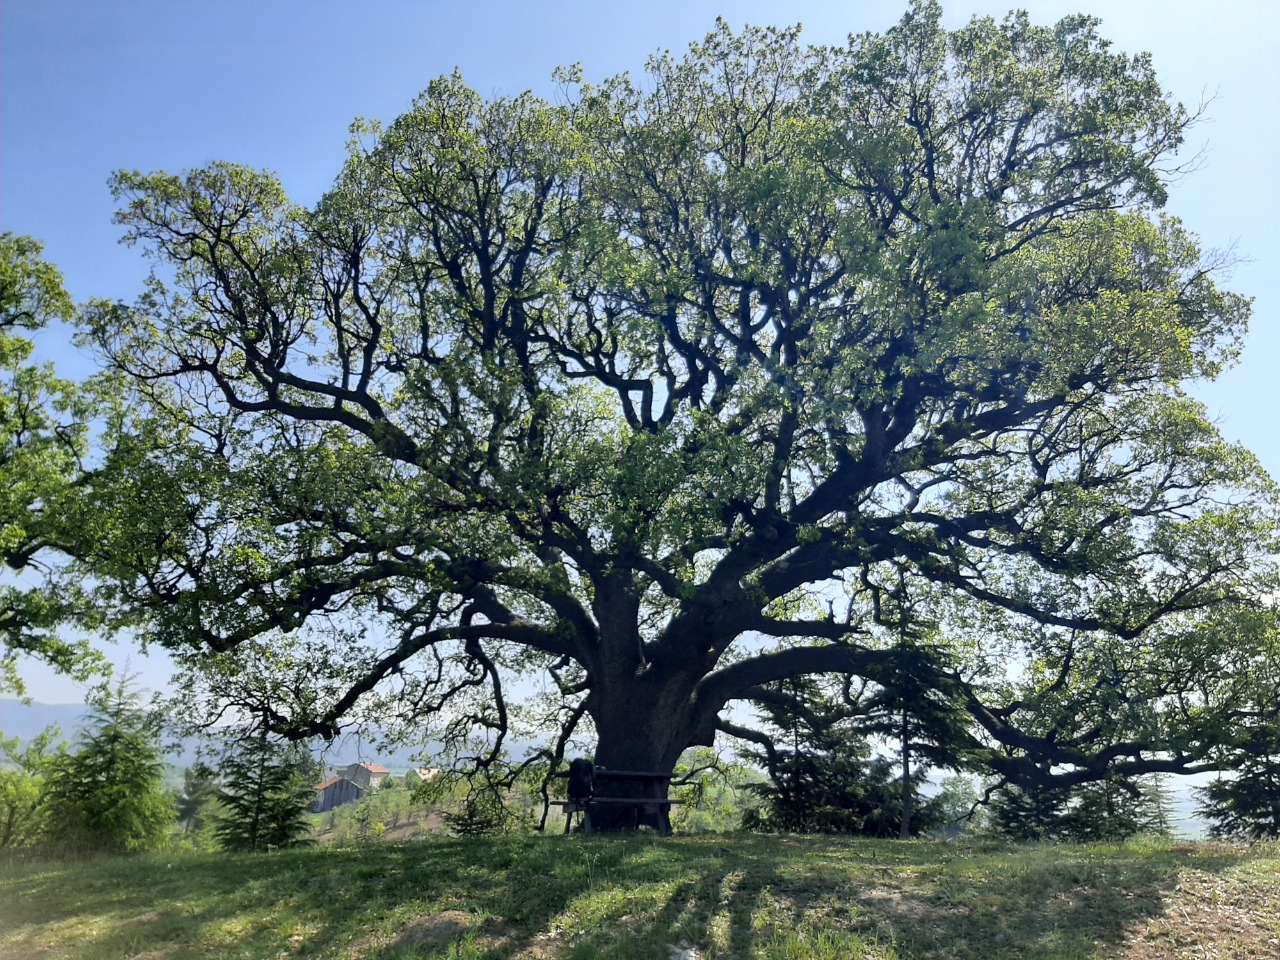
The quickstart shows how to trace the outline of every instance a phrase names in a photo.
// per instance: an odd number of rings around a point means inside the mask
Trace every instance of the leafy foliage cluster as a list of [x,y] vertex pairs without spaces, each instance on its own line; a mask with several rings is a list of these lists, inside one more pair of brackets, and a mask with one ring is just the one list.
[[186,768],[183,772],[183,784],[175,800],[178,822],[185,833],[200,835],[209,825],[208,816],[211,804],[216,803],[218,788],[216,773],[203,763],[198,763]]
[[44,836],[44,775],[51,758],[51,748],[60,740],[61,731],[53,726],[24,744],[16,738],[0,735],[0,747],[8,763],[0,767],[0,850],[33,846]]
[[50,363],[36,362],[34,336],[44,329],[73,320],[74,308],[57,269],[42,258],[42,245],[33,238],[0,232],[0,567],[6,574],[0,586],[0,689],[22,690],[15,666],[18,655],[34,655],[65,672],[87,680],[102,664],[86,643],[58,636],[56,626],[73,617],[88,625],[98,619],[74,580],[52,576],[58,549],[65,549],[79,536],[68,522],[90,448],[90,422],[105,404],[101,383],[77,384],[58,376]]
[[709,748],[695,748],[685,752],[675,767],[671,796],[682,802],[672,808],[670,817],[673,830],[683,833],[734,833],[742,827],[749,810],[758,805],[753,794],[754,789],[765,777],[754,764],[728,759],[720,753]]

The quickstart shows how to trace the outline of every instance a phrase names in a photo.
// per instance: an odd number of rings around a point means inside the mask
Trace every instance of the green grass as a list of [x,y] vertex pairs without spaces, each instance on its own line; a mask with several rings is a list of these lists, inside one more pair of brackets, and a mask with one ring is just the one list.
[[0,866],[0,957],[27,960],[185,960],[189,958],[392,958],[646,960],[733,958],[847,960],[1152,958],[1209,955],[1244,957],[1280,956],[1280,848],[1149,844],[1118,846],[1017,846],[993,843],[895,842],[813,838],[556,837],[444,840],[247,856],[195,854],[72,862],[16,862]]

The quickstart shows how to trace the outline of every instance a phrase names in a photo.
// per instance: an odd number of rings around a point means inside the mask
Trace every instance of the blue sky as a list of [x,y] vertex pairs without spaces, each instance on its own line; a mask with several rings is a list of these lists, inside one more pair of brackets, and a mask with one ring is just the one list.
[[[180,171],[222,159],[277,171],[295,201],[316,201],[340,169],[349,124],[357,115],[391,121],[432,78],[457,68],[483,94],[514,94],[527,89],[554,97],[550,74],[557,65],[581,62],[589,79],[642,69],[646,56],[662,48],[678,53],[711,29],[718,14],[734,25],[803,23],[810,42],[839,42],[850,32],[884,29],[899,20],[907,0],[791,0],[785,4],[751,0],[651,0],[647,3],[363,0],[225,0],[205,3],[150,0],[5,0],[0,6],[0,229],[36,236],[63,272],[73,296],[132,300],[148,270],[139,252],[119,245],[107,179],[116,168]],[[1168,91],[1191,107],[1210,97],[1206,121],[1192,131],[1183,159],[1200,154],[1198,169],[1174,186],[1168,207],[1211,248],[1234,248],[1241,260],[1226,286],[1257,298],[1244,360],[1218,382],[1195,388],[1229,438],[1243,442],[1280,479],[1280,436],[1272,423],[1280,412],[1280,148],[1280,5],[1271,0],[1004,0],[952,0],[944,5],[948,26],[959,26],[975,13],[1000,16],[1016,4],[1043,24],[1080,11],[1103,18],[1102,32],[1120,51],[1149,51]],[[80,699],[76,686],[34,668],[26,672],[35,699],[62,702]],[[90,364],[59,334],[41,345],[66,374],[85,373]],[[163,683],[165,669],[133,654],[132,664],[151,684]]]

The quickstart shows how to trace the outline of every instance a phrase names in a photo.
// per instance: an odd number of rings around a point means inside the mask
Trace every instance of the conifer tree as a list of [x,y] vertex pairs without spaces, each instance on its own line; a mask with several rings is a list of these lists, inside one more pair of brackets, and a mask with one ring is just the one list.
[[[853,692],[847,680],[841,699],[831,698],[812,678],[776,685],[773,697],[761,703],[769,724],[778,734],[768,743],[758,739],[764,750],[753,753],[769,772],[770,781],[748,786],[765,802],[764,826],[785,831],[901,836],[904,822],[903,786],[889,757],[873,756],[867,730],[871,725],[865,712],[870,700]],[[918,802],[926,771],[921,767],[910,773],[905,793],[916,812],[909,825],[910,836],[936,825],[939,818],[936,804]]]
[[905,838],[913,835],[914,798],[924,777],[923,765],[960,769],[965,748],[971,743],[967,729],[971,722],[953,699],[951,687],[924,679],[940,672],[936,647],[928,647],[917,642],[910,632],[904,630],[887,668],[875,677],[880,687],[870,698],[862,725],[865,732],[876,734],[897,745],[899,761],[899,807],[901,814],[899,837]]
[[1069,800],[1069,791],[1037,782],[1031,782],[1024,785],[1005,783],[989,792],[988,814],[991,828],[996,834],[1017,840],[1042,841],[1064,839],[1065,833],[1063,826]]
[[1140,831],[1166,837],[1172,836],[1174,814],[1173,797],[1167,782],[1167,777],[1162,775],[1153,775],[1141,779],[1139,785],[1146,799],[1144,819]]
[[1210,835],[1217,838],[1259,840],[1280,838],[1280,722],[1273,720],[1269,725],[1259,730],[1237,751],[1234,762],[1234,775],[1217,780],[1198,790],[1200,800],[1198,814],[1210,822]]
[[206,806],[217,794],[216,773],[205,765],[201,763],[185,769],[183,790],[177,799],[177,807],[178,819],[188,833],[199,829],[203,824],[204,814]]
[[93,711],[85,728],[78,735],[75,751],[52,759],[45,786],[46,834],[51,843],[81,852],[129,853],[158,849],[164,843],[175,820],[174,804],[163,782],[164,752],[159,739],[158,719],[142,708],[127,676],[110,689],[104,689],[92,698]]
[[1068,787],[1055,787],[1045,781],[1033,781],[1021,784],[1007,783],[992,791],[989,809],[991,827],[997,833],[1016,840],[1091,842],[1118,841],[1143,833],[1167,834],[1169,830],[1168,798],[1159,782],[1133,781],[1114,775],[1105,779],[1081,783]]
[[1159,819],[1156,800],[1146,784],[1127,781],[1123,778],[1113,777],[1104,780],[1081,784],[1072,791],[1072,806],[1063,820],[1063,830],[1067,839],[1084,842],[1118,841],[1155,829]]
[[284,744],[272,739],[264,731],[240,740],[224,758],[218,770],[223,783],[218,795],[224,808],[214,824],[214,831],[223,849],[241,852],[258,852],[303,845],[309,842],[310,825],[307,816],[315,797],[316,763],[302,744]]

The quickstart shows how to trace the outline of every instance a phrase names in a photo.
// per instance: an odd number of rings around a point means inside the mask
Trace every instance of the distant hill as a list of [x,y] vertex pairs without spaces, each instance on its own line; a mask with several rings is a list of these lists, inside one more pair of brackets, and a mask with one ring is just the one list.
[[[47,704],[0,697],[0,732],[26,741],[53,725],[59,726],[64,739],[71,740],[84,723],[90,712],[84,704]],[[408,768],[422,764],[412,758],[424,748],[381,750],[374,745],[378,739],[376,732],[371,737],[348,734],[321,750],[317,749],[317,756],[326,765],[343,765],[355,762],[377,762],[389,768]],[[196,761],[197,738],[188,738],[179,742],[167,757],[167,762],[175,766],[188,766]]]
[[71,739],[88,715],[88,708],[82,704],[46,704],[34,702],[27,703],[14,699],[0,698],[0,731],[10,736],[16,736],[25,741],[37,735],[52,725],[57,725],[65,738]]

